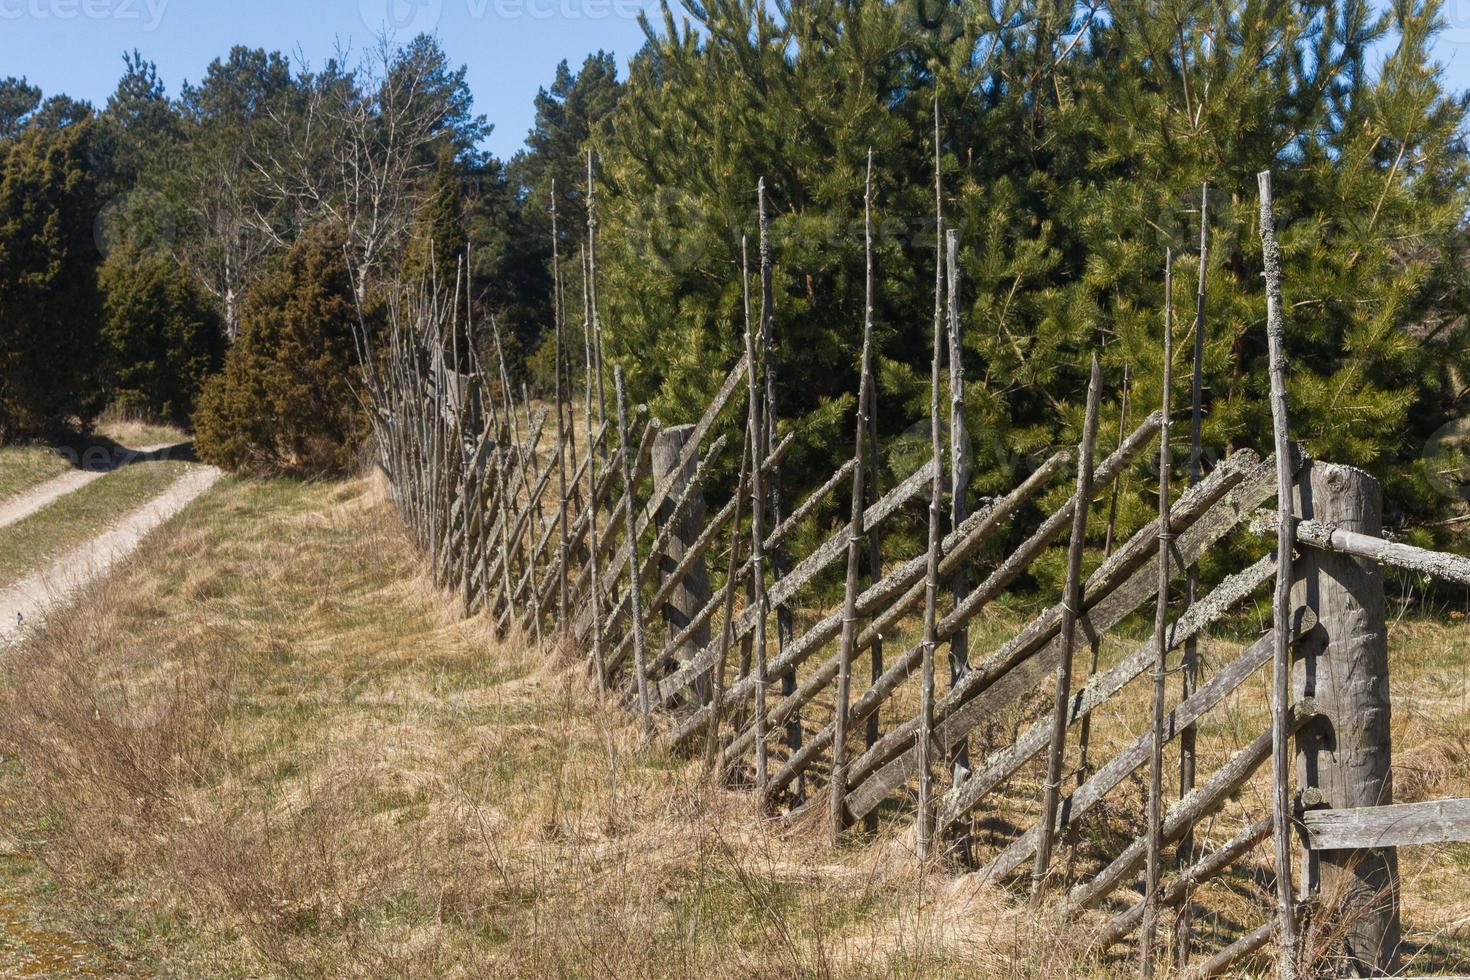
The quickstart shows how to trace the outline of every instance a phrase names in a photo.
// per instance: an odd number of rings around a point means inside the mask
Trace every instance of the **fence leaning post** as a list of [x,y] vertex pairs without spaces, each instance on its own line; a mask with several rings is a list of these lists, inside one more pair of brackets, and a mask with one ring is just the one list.
[[929,856],[933,823],[932,768],[931,752],[934,720],[934,659],[937,646],[936,613],[938,583],[937,574],[941,541],[940,519],[943,488],[942,443],[940,415],[940,374],[945,343],[943,313],[944,283],[944,236],[942,202],[942,159],[939,103],[936,89],[933,106],[934,138],[934,169],[936,253],[930,412],[932,482],[929,505],[924,627],[921,670],[921,702],[917,752],[919,772],[916,830],[916,852],[921,861]]
[[568,611],[567,573],[568,551],[568,534],[567,513],[570,503],[568,493],[566,443],[567,429],[564,408],[565,393],[563,386],[563,317],[562,286],[556,204],[556,186],[553,178],[550,194],[553,257],[554,343],[554,395],[557,417],[557,457],[559,502],[557,515],[559,539],[557,569],[558,582],[557,633],[564,636]]
[[[751,583],[755,616],[755,663],[756,687],[753,725],[755,734],[755,781],[758,791],[764,792],[767,775],[766,710],[766,617],[768,612],[764,576],[764,529],[763,514],[766,501],[762,476],[763,460],[760,454],[763,428],[763,394],[760,384],[760,371],[764,366],[763,359],[757,360],[755,339],[747,317],[744,338],[747,362],[748,414],[752,452],[751,469]],[[765,291],[769,282],[770,242],[766,219],[764,178],[758,182],[757,193],[761,227],[760,247],[763,287],[761,322],[764,329],[772,300]]]
[[[1199,248],[1191,387],[1190,449],[1188,467],[1188,487],[1196,486],[1203,477],[1202,466],[1203,363],[1205,343],[1209,224],[1208,206],[1209,186],[1206,182],[1201,191]],[[1195,783],[1197,725],[1186,726],[1179,736],[1180,752],[1179,796],[1182,800],[1193,791]],[[1175,965],[1181,968],[1187,965],[1190,953],[1191,911],[1189,891],[1186,887],[1175,923]],[[1192,635],[1185,643],[1181,663],[1181,700],[1192,696],[1198,685],[1198,639]],[[1177,849],[1177,866],[1185,869],[1194,863],[1194,841],[1192,827],[1182,836]],[[1186,570],[1186,610],[1197,601],[1199,584],[1198,563],[1191,563]]]
[[1273,838],[1277,890],[1278,974],[1282,980],[1296,980],[1298,944],[1292,876],[1291,809],[1289,789],[1290,690],[1291,652],[1291,586],[1294,529],[1291,514],[1293,481],[1285,383],[1285,363],[1280,250],[1275,236],[1270,173],[1269,169],[1258,174],[1264,274],[1267,288],[1267,327],[1270,367],[1270,387],[1280,520],[1278,530],[1276,584],[1273,606],[1274,647],[1272,685],[1272,796]]
[[1031,885],[1032,903],[1040,902],[1051,860],[1059,801],[1076,636],[1076,623],[1082,607],[1082,559],[1088,514],[1092,498],[1093,465],[1101,384],[1100,363],[1093,354],[1083,431],[1079,452],[1072,527],[1069,543],[1060,632],[1062,649],[1056,670],[1056,679],[1042,811],[1039,822],[1040,831]]
[[637,524],[634,501],[636,486],[633,475],[636,447],[630,444],[623,373],[621,365],[614,365],[617,415],[620,435],[625,534],[628,549],[629,601],[629,613],[639,705],[645,739],[652,738],[652,722],[649,683],[645,662],[639,571]]
[[1158,544],[1155,631],[1155,658],[1152,676],[1153,692],[1151,719],[1151,753],[1147,816],[1147,861],[1144,922],[1140,932],[1141,974],[1146,980],[1154,976],[1162,849],[1162,784],[1165,701],[1165,686],[1167,674],[1170,562],[1173,535],[1170,523],[1170,481],[1172,460],[1170,451],[1172,375],[1172,284],[1173,249],[1166,247],[1163,350],[1162,421],[1160,432],[1158,497]]
[[846,744],[849,724],[851,664],[857,629],[856,607],[864,531],[866,440],[868,435],[873,387],[870,376],[871,350],[874,319],[874,290],[872,236],[872,153],[869,149],[865,190],[865,297],[858,405],[855,429],[855,465],[853,469],[843,612],[834,717],[833,757],[830,793],[830,818],[832,839],[835,843],[847,823],[845,809],[847,762]]
[[[959,231],[949,228],[946,240],[947,305],[950,403],[949,436],[950,529],[959,529],[968,516],[966,499],[972,474],[970,443],[965,417],[963,338],[963,320],[960,309]],[[957,686],[969,670],[968,629],[962,626],[951,637],[949,647],[950,688]],[[952,786],[958,786],[968,777],[971,768],[968,736],[958,740],[951,750],[949,760]],[[967,822],[954,833],[954,853],[967,864],[971,858],[971,825]],[[958,607],[970,592],[968,574],[962,569],[953,576],[950,583],[954,607]]]
[[[1386,609],[1382,570],[1377,562],[1317,548],[1303,548],[1297,560],[1292,603],[1309,605],[1318,614],[1317,641],[1304,644],[1294,671],[1294,696],[1316,698],[1325,714],[1297,735],[1297,773],[1300,786],[1317,788],[1327,806],[1352,809],[1393,803]],[[1332,899],[1338,907],[1328,913],[1343,925],[1345,948],[1340,955],[1350,973],[1373,976],[1392,974],[1397,966],[1400,942],[1399,881],[1396,848],[1355,851],[1318,851],[1309,855],[1307,878],[1312,892]],[[1338,529],[1376,536],[1381,532],[1382,493],[1376,479],[1353,467],[1308,460],[1296,481],[1297,516]]]

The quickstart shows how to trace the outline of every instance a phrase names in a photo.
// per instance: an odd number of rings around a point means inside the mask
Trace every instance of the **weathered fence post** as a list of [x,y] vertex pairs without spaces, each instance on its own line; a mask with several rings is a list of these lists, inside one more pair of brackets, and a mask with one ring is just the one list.
[[[1324,707],[1324,719],[1306,727],[1297,737],[1297,773],[1299,786],[1317,788],[1326,804],[1334,809],[1392,804],[1390,709],[1385,591],[1379,563],[1308,546],[1299,550],[1292,602],[1313,608],[1319,623],[1316,641],[1305,646],[1294,670],[1294,698],[1313,697]],[[1400,941],[1399,886],[1396,849],[1313,852],[1308,877],[1312,889],[1336,906],[1322,910],[1326,929],[1339,930],[1346,945],[1342,957],[1348,974],[1379,975],[1394,970]],[[1295,516],[1349,531],[1378,536],[1381,530],[1382,493],[1379,483],[1360,469],[1310,460],[1302,467],[1296,488]]]
[[[706,506],[700,487],[687,490],[695,472],[696,462],[692,457],[682,469],[678,469],[680,457],[695,427],[692,423],[662,429],[655,438],[652,447],[653,484],[660,487],[677,471],[677,480],[659,506],[658,525],[663,527],[687,492],[693,495],[675,526],[659,559],[660,583],[666,583],[702,530],[706,519]],[[660,611],[666,625],[665,636],[678,636],[705,607],[710,598],[710,586],[705,559],[701,557],[692,564],[672,590]],[[674,656],[681,663],[692,657],[710,643],[707,621],[683,643]],[[709,674],[706,670],[690,686],[696,703],[705,703],[709,696]]]

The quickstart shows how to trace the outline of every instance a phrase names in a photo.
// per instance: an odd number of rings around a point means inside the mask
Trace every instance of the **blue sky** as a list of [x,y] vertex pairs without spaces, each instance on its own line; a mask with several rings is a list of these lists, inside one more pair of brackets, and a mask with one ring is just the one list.
[[486,146],[498,156],[508,156],[521,146],[533,120],[532,100],[539,88],[550,84],[556,63],[566,57],[574,66],[598,48],[615,52],[623,66],[642,44],[643,34],[635,19],[639,9],[657,10],[657,0],[233,0],[0,0],[0,76],[25,76],[48,95],[61,92],[102,105],[123,70],[122,54],[135,48],[156,63],[170,94],[176,94],[182,81],[199,79],[208,63],[238,44],[300,54],[317,66],[342,44],[361,51],[390,17],[403,41],[422,30],[437,34],[452,62],[466,65],[477,108],[496,127]]
[[[643,42],[636,15],[640,9],[656,10],[656,0],[234,0],[0,0],[0,76],[26,76],[49,95],[61,92],[102,104],[122,71],[121,53],[136,48],[155,62],[172,95],[184,79],[198,79],[207,63],[237,44],[281,50],[319,64],[341,44],[361,49],[390,20],[404,40],[421,29],[437,33],[452,62],[465,64],[477,107],[496,127],[486,147],[500,157],[508,156],[522,145],[533,118],[532,100],[538,88],[549,83],[555,64],[564,57],[577,66],[586,54],[599,48],[615,52],[623,64]],[[1451,26],[1439,39],[1435,53],[1446,66],[1448,83],[1458,89],[1470,88],[1470,0],[1448,0],[1445,15]]]

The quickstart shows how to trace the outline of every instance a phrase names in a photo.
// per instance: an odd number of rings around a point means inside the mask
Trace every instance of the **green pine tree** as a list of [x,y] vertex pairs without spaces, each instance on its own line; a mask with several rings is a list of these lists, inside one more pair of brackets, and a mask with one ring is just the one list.
[[13,140],[0,142],[0,442],[21,436],[51,433],[73,420],[85,423],[101,404],[100,296],[97,284],[98,252],[92,238],[97,199],[94,174],[99,168],[96,123],[83,121],[59,128],[32,125]]

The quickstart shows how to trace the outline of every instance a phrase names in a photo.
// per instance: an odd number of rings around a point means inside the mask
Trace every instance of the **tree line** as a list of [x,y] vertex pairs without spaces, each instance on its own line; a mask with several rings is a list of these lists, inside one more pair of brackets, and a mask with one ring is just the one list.
[[353,328],[378,317],[399,286],[435,274],[446,282],[468,261],[474,301],[502,327],[513,364],[523,366],[551,315],[550,236],[543,193],[567,156],[581,158],[590,117],[607,113],[619,88],[610,54],[591,55],[579,75],[562,64],[538,100],[538,126],[526,151],[504,162],[479,149],[491,126],[474,110],[463,67],[451,66],[436,39],[421,35],[400,46],[382,40],[361,56],[343,52],[316,68],[261,49],[237,47],[171,96],[153,63],[131,51],[115,91],[101,109],[11,77],[0,82],[0,395],[0,440],[47,438],[88,423],[106,405],[196,427],[202,453],[235,469],[331,474],[351,465],[363,427],[353,383],[357,366]]
[[[201,444],[236,445],[220,458],[244,467],[340,469],[359,433],[348,328],[407,283],[466,264],[472,301],[494,319],[513,371],[549,393],[552,304],[550,203],[556,195],[563,309],[580,316],[589,149],[598,206],[598,293],[608,352],[627,367],[630,393],[665,419],[694,418],[740,350],[743,323],[742,240],[755,238],[757,180],[767,183],[774,251],[774,343],[782,424],[804,433],[789,463],[792,484],[819,479],[849,444],[862,318],[861,206],[867,150],[877,159],[877,335],[884,469],[899,475],[925,451],[927,329],[934,282],[935,154],[945,223],[959,232],[976,493],[1006,490],[1045,449],[1078,437],[1090,355],[1099,350],[1111,398],[1103,439],[1116,438],[1126,407],[1160,403],[1164,249],[1174,250],[1175,309],[1192,310],[1202,222],[1208,217],[1203,395],[1206,456],[1269,443],[1259,236],[1254,224],[1254,173],[1276,170],[1296,427],[1312,453],[1365,466],[1384,482],[1399,524],[1427,526],[1450,507],[1421,451],[1467,400],[1465,95],[1447,91],[1430,47],[1444,20],[1441,0],[862,0],[692,1],[644,19],[645,42],[622,80],[610,53],[556,67],[523,152],[503,161],[479,151],[490,124],[476,113],[463,74],[427,36],[312,67],[240,47],[170,97],[147,60],[130,54],[117,91],[101,111],[11,80],[0,86],[0,254],[12,257],[0,279],[0,429],[9,436],[116,399],[184,418],[204,387]],[[258,446],[295,398],[318,398],[299,418],[341,417],[316,453],[298,444]],[[1124,499],[1122,526],[1144,520],[1151,507],[1141,490]],[[1188,358],[1193,319],[1180,316],[1173,350]],[[342,302],[292,301],[313,288]],[[105,250],[91,244],[100,214]]]

